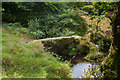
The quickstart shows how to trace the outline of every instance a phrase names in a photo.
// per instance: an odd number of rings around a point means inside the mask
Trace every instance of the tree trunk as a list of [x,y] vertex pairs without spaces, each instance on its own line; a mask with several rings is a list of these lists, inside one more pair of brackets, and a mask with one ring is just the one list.
[[113,39],[112,37],[112,43],[108,57],[102,62],[101,73],[102,71],[102,76],[105,78],[117,78],[115,77],[120,78],[120,2],[118,2],[117,4],[118,10],[118,14],[117,12],[115,19],[111,22],[113,22],[112,27],[112,35]]

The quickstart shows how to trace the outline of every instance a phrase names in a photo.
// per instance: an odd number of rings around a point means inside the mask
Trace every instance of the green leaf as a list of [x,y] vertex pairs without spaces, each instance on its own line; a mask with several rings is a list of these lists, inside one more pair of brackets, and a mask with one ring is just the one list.
[[72,51],[75,51],[76,49],[77,48],[72,48]]
[[94,17],[92,17],[88,20],[92,20],[95,19],[95,15]]

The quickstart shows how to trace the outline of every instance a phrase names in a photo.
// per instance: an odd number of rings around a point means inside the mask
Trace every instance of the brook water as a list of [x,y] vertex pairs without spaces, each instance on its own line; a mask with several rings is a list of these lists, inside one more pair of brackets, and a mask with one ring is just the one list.
[[[98,72],[94,74],[99,75],[101,75],[99,70],[100,68],[98,64],[93,64],[86,62],[83,63],[79,63],[75,65],[72,67],[71,68],[73,75],[72,73],[72,78],[78,78],[82,77],[83,73],[84,75],[85,73],[89,68],[91,70],[89,71],[98,70]],[[96,67],[97,66],[99,67]]]

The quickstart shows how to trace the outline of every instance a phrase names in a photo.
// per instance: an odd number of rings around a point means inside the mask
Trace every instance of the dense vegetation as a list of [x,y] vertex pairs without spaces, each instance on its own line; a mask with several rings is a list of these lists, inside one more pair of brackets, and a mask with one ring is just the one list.
[[[83,2],[85,3],[79,2],[71,2],[66,3],[56,2],[37,2],[39,3],[33,2],[3,2],[2,6],[2,16],[3,20],[2,31],[2,44],[3,49],[2,51],[3,57],[2,61],[3,65],[2,71],[3,77],[33,77],[38,78],[36,77],[43,78],[70,78],[71,76],[71,72],[70,65],[72,61],[70,60],[74,59],[73,61],[74,63],[78,61],[74,61],[76,57],[77,57],[84,61],[94,62],[101,63],[102,61],[101,68],[101,77],[106,78],[115,78],[119,77],[120,74],[119,69],[119,62],[120,41],[119,37],[120,33],[119,27],[120,23],[120,3],[114,2],[99,2],[95,3],[89,2],[91,3]],[[55,41],[46,41],[46,43],[37,42],[33,42],[33,40],[48,38],[60,37],[69,36],[74,36],[72,35],[76,35],[80,37],[81,38],[77,38],[64,39],[61,38]],[[90,78],[90,76],[85,77],[84,75],[85,78]],[[62,59],[66,59],[67,60],[62,60]],[[68,60],[70,61],[65,61]]]
[[[28,3],[10,2],[7,2],[3,3],[3,11],[2,15],[3,19],[3,25],[2,37],[3,37],[2,41],[3,45],[3,52],[2,50],[3,56],[2,62],[3,64],[3,70],[2,68],[3,77],[31,77],[50,78],[70,78],[71,76],[71,71],[67,62],[60,62],[58,57],[53,57],[51,52],[46,52],[43,50],[43,46],[41,42],[25,44],[28,42],[34,39],[46,38],[51,37],[62,36],[66,36],[75,34],[80,35],[84,35],[87,29],[87,25],[85,21],[82,17],[79,16],[77,12],[73,13],[68,7],[66,3],[47,3],[43,2],[35,3]],[[4,23],[4,22],[8,22],[6,23]]]
[[[63,3],[48,3],[44,2],[34,3],[16,3],[12,2],[14,3],[3,3],[3,21],[8,22],[20,22],[23,26],[28,28],[29,29],[29,33],[31,33],[36,39],[52,37],[71,35],[75,34],[78,35],[85,35],[83,34],[87,31],[87,27],[88,27],[85,21],[78,13],[79,12],[73,12],[69,9],[69,5],[71,4]],[[14,12],[13,9],[13,8],[14,8]],[[15,7],[11,7],[13,6]]]
[[3,24],[2,42],[2,48],[3,46],[2,55],[2,64],[3,70],[2,68],[3,73],[3,77],[11,77],[15,78],[26,77],[30,77],[39,78],[37,77],[44,78],[70,78],[71,72],[70,73],[70,68],[68,63],[59,62],[59,60],[51,55],[50,52],[44,52],[42,43],[41,42],[37,42],[33,43],[32,42],[27,44],[24,43],[24,44],[21,42],[25,42],[33,40],[26,34],[26,36],[23,31],[21,32],[22,27],[20,28],[15,28],[18,26],[12,27],[14,26],[9,26],[9,24],[5,23],[7,24]]

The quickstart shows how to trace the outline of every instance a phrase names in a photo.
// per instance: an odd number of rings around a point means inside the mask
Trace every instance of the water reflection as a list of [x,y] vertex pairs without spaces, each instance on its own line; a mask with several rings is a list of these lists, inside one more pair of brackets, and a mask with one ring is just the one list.
[[91,73],[88,73],[86,72],[90,71],[89,72],[95,71],[93,70],[97,70],[99,72],[92,74],[94,76],[99,75],[100,78],[101,75],[99,74],[101,74],[99,70],[100,68],[98,64],[96,65],[97,64],[93,64],[85,62],[86,63],[80,63],[75,65],[71,68],[73,75],[72,73],[72,78],[81,78],[84,73],[86,76],[85,72],[88,75],[91,75]]

